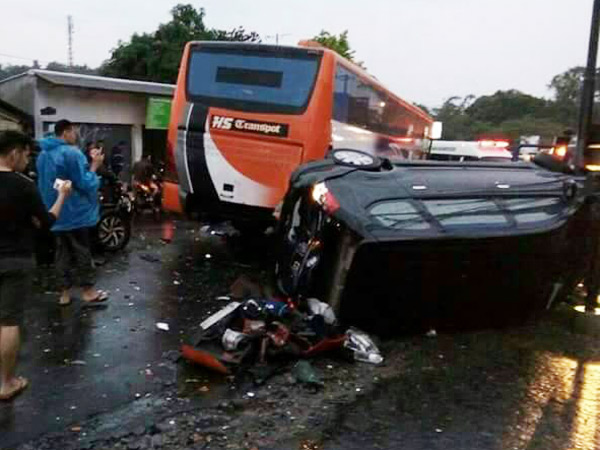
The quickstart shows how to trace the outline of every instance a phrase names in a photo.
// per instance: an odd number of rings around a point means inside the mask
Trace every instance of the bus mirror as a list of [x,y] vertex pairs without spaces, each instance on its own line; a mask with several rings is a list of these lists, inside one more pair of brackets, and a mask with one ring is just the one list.
[[433,122],[431,132],[431,139],[440,139],[442,136],[442,130],[443,126],[442,122],[436,121],[437,122]]

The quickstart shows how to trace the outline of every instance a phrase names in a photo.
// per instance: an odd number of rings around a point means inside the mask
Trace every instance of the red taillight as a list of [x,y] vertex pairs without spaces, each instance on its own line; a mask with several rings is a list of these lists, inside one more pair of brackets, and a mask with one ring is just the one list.
[[324,182],[313,185],[312,196],[315,201],[322,206],[325,211],[331,214],[335,212],[341,206],[335,197],[327,188]]

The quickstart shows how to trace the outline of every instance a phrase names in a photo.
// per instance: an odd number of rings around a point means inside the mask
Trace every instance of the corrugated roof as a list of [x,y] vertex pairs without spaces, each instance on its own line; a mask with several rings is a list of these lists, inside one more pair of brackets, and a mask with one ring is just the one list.
[[174,93],[175,85],[142,81],[113,78],[53,71],[32,69],[28,73],[36,76],[52,84],[64,86],[78,87],[82,88],[137,93],[172,97]]

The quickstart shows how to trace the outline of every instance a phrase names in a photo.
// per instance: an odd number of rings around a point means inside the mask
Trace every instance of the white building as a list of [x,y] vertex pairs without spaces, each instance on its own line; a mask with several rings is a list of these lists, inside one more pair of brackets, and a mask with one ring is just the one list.
[[[117,145],[125,158],[126,167],[139,159],[143,153],[164,157],[166,145],[166,125],[164,116],[157,121],[152,118],[153,113],[147,105],[163,102],[168,107],[174,91],[174,85],[32,69],[22,74],[0,81],[0,99],[30,115],[33,119],[34,135],[36,139],[42,138],[47,133],[53,131],[54,124],[61,119],[66,119],[79,125],[82,146],[89,142],[94,143],[102,140],[109,158],[113,149]],[[161,112],[168,115],[168,109]],[[150,125],[147,121],[154,122]]]

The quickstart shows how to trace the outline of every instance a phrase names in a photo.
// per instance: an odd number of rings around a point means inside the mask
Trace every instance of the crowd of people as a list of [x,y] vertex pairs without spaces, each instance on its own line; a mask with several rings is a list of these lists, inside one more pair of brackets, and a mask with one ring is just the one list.
[[88,147],[87,157],[76,145],[78,140],[77,128],[68,120],[60,120],[55,125],[54,136],[43,139],[39,142],[41,150],[36,160],[37,184],[22,174],[29,163],[29,159],[35,143],[29,136],[16,131],[5,131],[0,133],[0,400],[11,400],[28,386],[28,380],[16,374],[16,366],[20,343],[20,329],[24,313],[24,301],[30,294],[32,273],[35,266],[34,257],[34,242],[36,233],[40,230],[51,230],[57,242],[56,267],[61,285],[57,304],[65,308],[72,302],[76,288],[80,288],[80,299],[88,305],[102,303],[108,301],[108,293],[95,287],[95,273],[90,244],[90,229],[96,226],[99,220],[99,208],[98,191],[101,182],[99,172],[102,168],[105,156],[102,148]]

